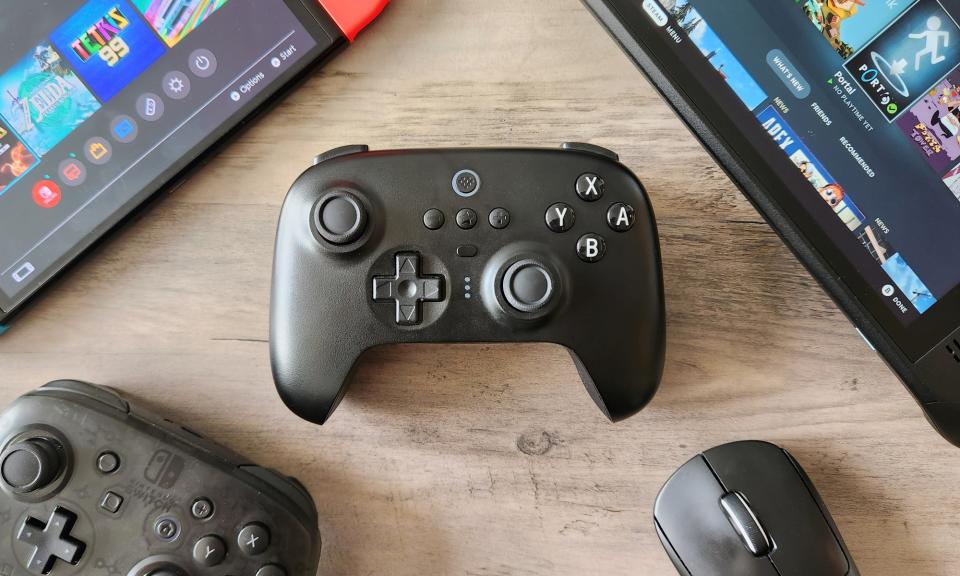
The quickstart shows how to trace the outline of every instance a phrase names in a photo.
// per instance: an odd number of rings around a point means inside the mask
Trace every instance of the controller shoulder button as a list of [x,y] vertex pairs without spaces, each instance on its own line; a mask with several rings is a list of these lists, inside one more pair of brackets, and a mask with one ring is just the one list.
[[567,151],[584,152],[605,157],[614,161],[619,162],[619,156],[614,152],[606,148],[591,144],[571,142],[561,144],[561,149]]
[[129,404],[119,394],[108,388],[77,381],[64,380],[49,383],[39,389],[40,392],[66,392],[69,394],[76,394],[99,402],[126,414],[130,412]]
[[318,165],[333,159],[345,156],[369,152],[369,146],[365,145],[349,145],[330,150],[315,157],[314,162],[314,166]]

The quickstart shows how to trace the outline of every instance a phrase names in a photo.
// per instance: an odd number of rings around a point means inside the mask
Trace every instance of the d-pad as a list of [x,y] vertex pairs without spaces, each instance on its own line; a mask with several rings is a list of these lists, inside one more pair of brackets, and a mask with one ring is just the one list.
[[50,573],[57,558],[74,566],[79,562],[85,547],[84,543],[69,536],[77,519],[76,515],[65,508],[57,507],[51,515],[47,523],[32,517],[26,517],[18,532],[17,539],[21,542],[33,547],[27,567],[30,572],[40,575],[45,575]]
[[394,302],[396,307],[396,324],[409,326],[420,324],[422,320],[421,302],[439,302],[444,300],[444,278],[440,276],[421,275],[421,257],[419,253],[403,252],[395,255],[395,274],[391,276],[378,276],[373,278],[373,301],[383,303]]

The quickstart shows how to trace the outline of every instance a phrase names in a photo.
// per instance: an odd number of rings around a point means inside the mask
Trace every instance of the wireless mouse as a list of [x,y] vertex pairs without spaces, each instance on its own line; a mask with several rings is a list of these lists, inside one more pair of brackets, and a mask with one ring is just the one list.
[[657,496],[654,513],[658,536],[679,572],[685,576],[860,576],[830,514],[804,470],[788,452],[772,444],[756,441],[743,441],[716,447],[697,456],[681,467],[667,482]]

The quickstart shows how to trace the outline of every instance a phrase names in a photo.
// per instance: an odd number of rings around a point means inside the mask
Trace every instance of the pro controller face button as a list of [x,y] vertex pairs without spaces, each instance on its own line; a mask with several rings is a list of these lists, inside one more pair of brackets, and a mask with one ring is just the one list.
[[77,520],[77,516],[65,508],[57,507],[53,512],[46,523],[32,517],[27,517],[19,528],[17,535],[17,540],[34,548],[27,564],[28,570],[32,573],[40,575],[49,574],[58,559],[70,564],[75,565],[80,561],[85,547],[84,543],[70,536],[71,531]]
[[270,532],[266,527],[258,523],[253,523],[245,526],[238,534],[237,541],[239,547],[247,556],[256,556],[266,551],[270,544]]
[[471,170],[461,170],[454,175],[452,182],[452,186],[455,193],[463,197],[468,197],[472,196],[478,192],[481,185],[481,181],[479,175],[475,172]]
[[613,231],[620,232],[625,232],[630,230],[634,225],[636,216],[634,208],[628,204],[620,203],[615,203],[609,209],[607,215],[608,224]]
[[194,544],[192,555],[195,562],[199,565],[207,567],[211,567],[216,566],[222,563],[226,557],[226,545],[222,539],[213,535],[209,535],[201,538]]
[[444,298],[444,277],[421,274],[421,258],[418,253],[406,252],[395,255],[395,272],[393,276],[378,276],[373,279],[373,296],[375,302],[386,303],[394,303],[396,310],[396,324],[404,326],[419,325],[422,320],[421,302],[441,302]]
[[545,220],[548,227],[551,231],[558,233],[566,232],[572,229],[576,221],[576,215],[574,209],[566,203],[556,203],[549,207],[545,216]]
[[19,494],[31,493],[46,487],[55,481],[62,471],[61,447],[53,441],[45,438],[35,438],[13,444],[3,453],[0,465],[0,475],[3,481],[10,490]]
[[606,241],[602,236],[595,234],[586,234],[580,238],[577,244],[577,253],[581,260],[588,263],[596,263],[603,259],[606,253]]
[[474,228],[478,221],[478,215],[474,210],[467,208],[459,211],[457,215],[457,224],[461,229],[466,230]]
[[490,212],[488,219],[491,227],[498,230],[507,228],[510,224],[511,218],[510,212],[503,208],[496,208]]
[[589,202],[599,201],[603,196],[605,192],[605,182],[603,178],[598,175],[590,173],[582,174],[577,180],[576,185],[576,190],[579,197],[583,200]]
[[264,566],[257,571],[256,576],[286,576],[286,571],[279,566],[271,564],[271,565]]
[[345,245],[353,243],[362,236],[367,226],[368,217],[365,207],[357,197],[347,191],[337,191],[326,195],[317,203],[314,213],[314,224],[320,236],[332,244],[339,245]]
[[423,216],[424,226],[430,230],[438,230],[444,226],[445,218],[443,212],[437,209],[429,209]]
[[509,267],[503,279],[503,293],[508,303],[519,312],[528,313],[537,313],[549,304],[555,293],[555,281],[550,271],[537,261],[528,259],[519,261]]

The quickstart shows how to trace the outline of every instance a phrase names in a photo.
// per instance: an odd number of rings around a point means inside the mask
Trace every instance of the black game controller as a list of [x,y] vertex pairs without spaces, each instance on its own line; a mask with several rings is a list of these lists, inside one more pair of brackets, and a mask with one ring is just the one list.
[[1,449],[0,459],[0,574],[6,576],[51,575],[56,576],[222,576],[226,574],[253,576],[315,576],[319,560],[320,544],[316,509],[308,492],[296,481],[248,463],[222,447],[168,421],[132,408],[128,402],[108,389],[72,381],[56,381],[22,397],[0,416]]
[[366,146],[345,147],[325,153],[295,182],[283,206],[276,247],[271,310],[271,354],[274,377],[281,397],[294,412],[312,422],[324,424],[343,397],[355,363],[363,352],[378,345],[397,343],[485,342],[552,342],[568,347],[591,398],[612,421],[622,420],[641,410],[655,394],[664,367],[665,317],[658,235],[649,199],[637,178],[608,150],[585,144],[566,144],[560,149],[486,149],[370,152]]

